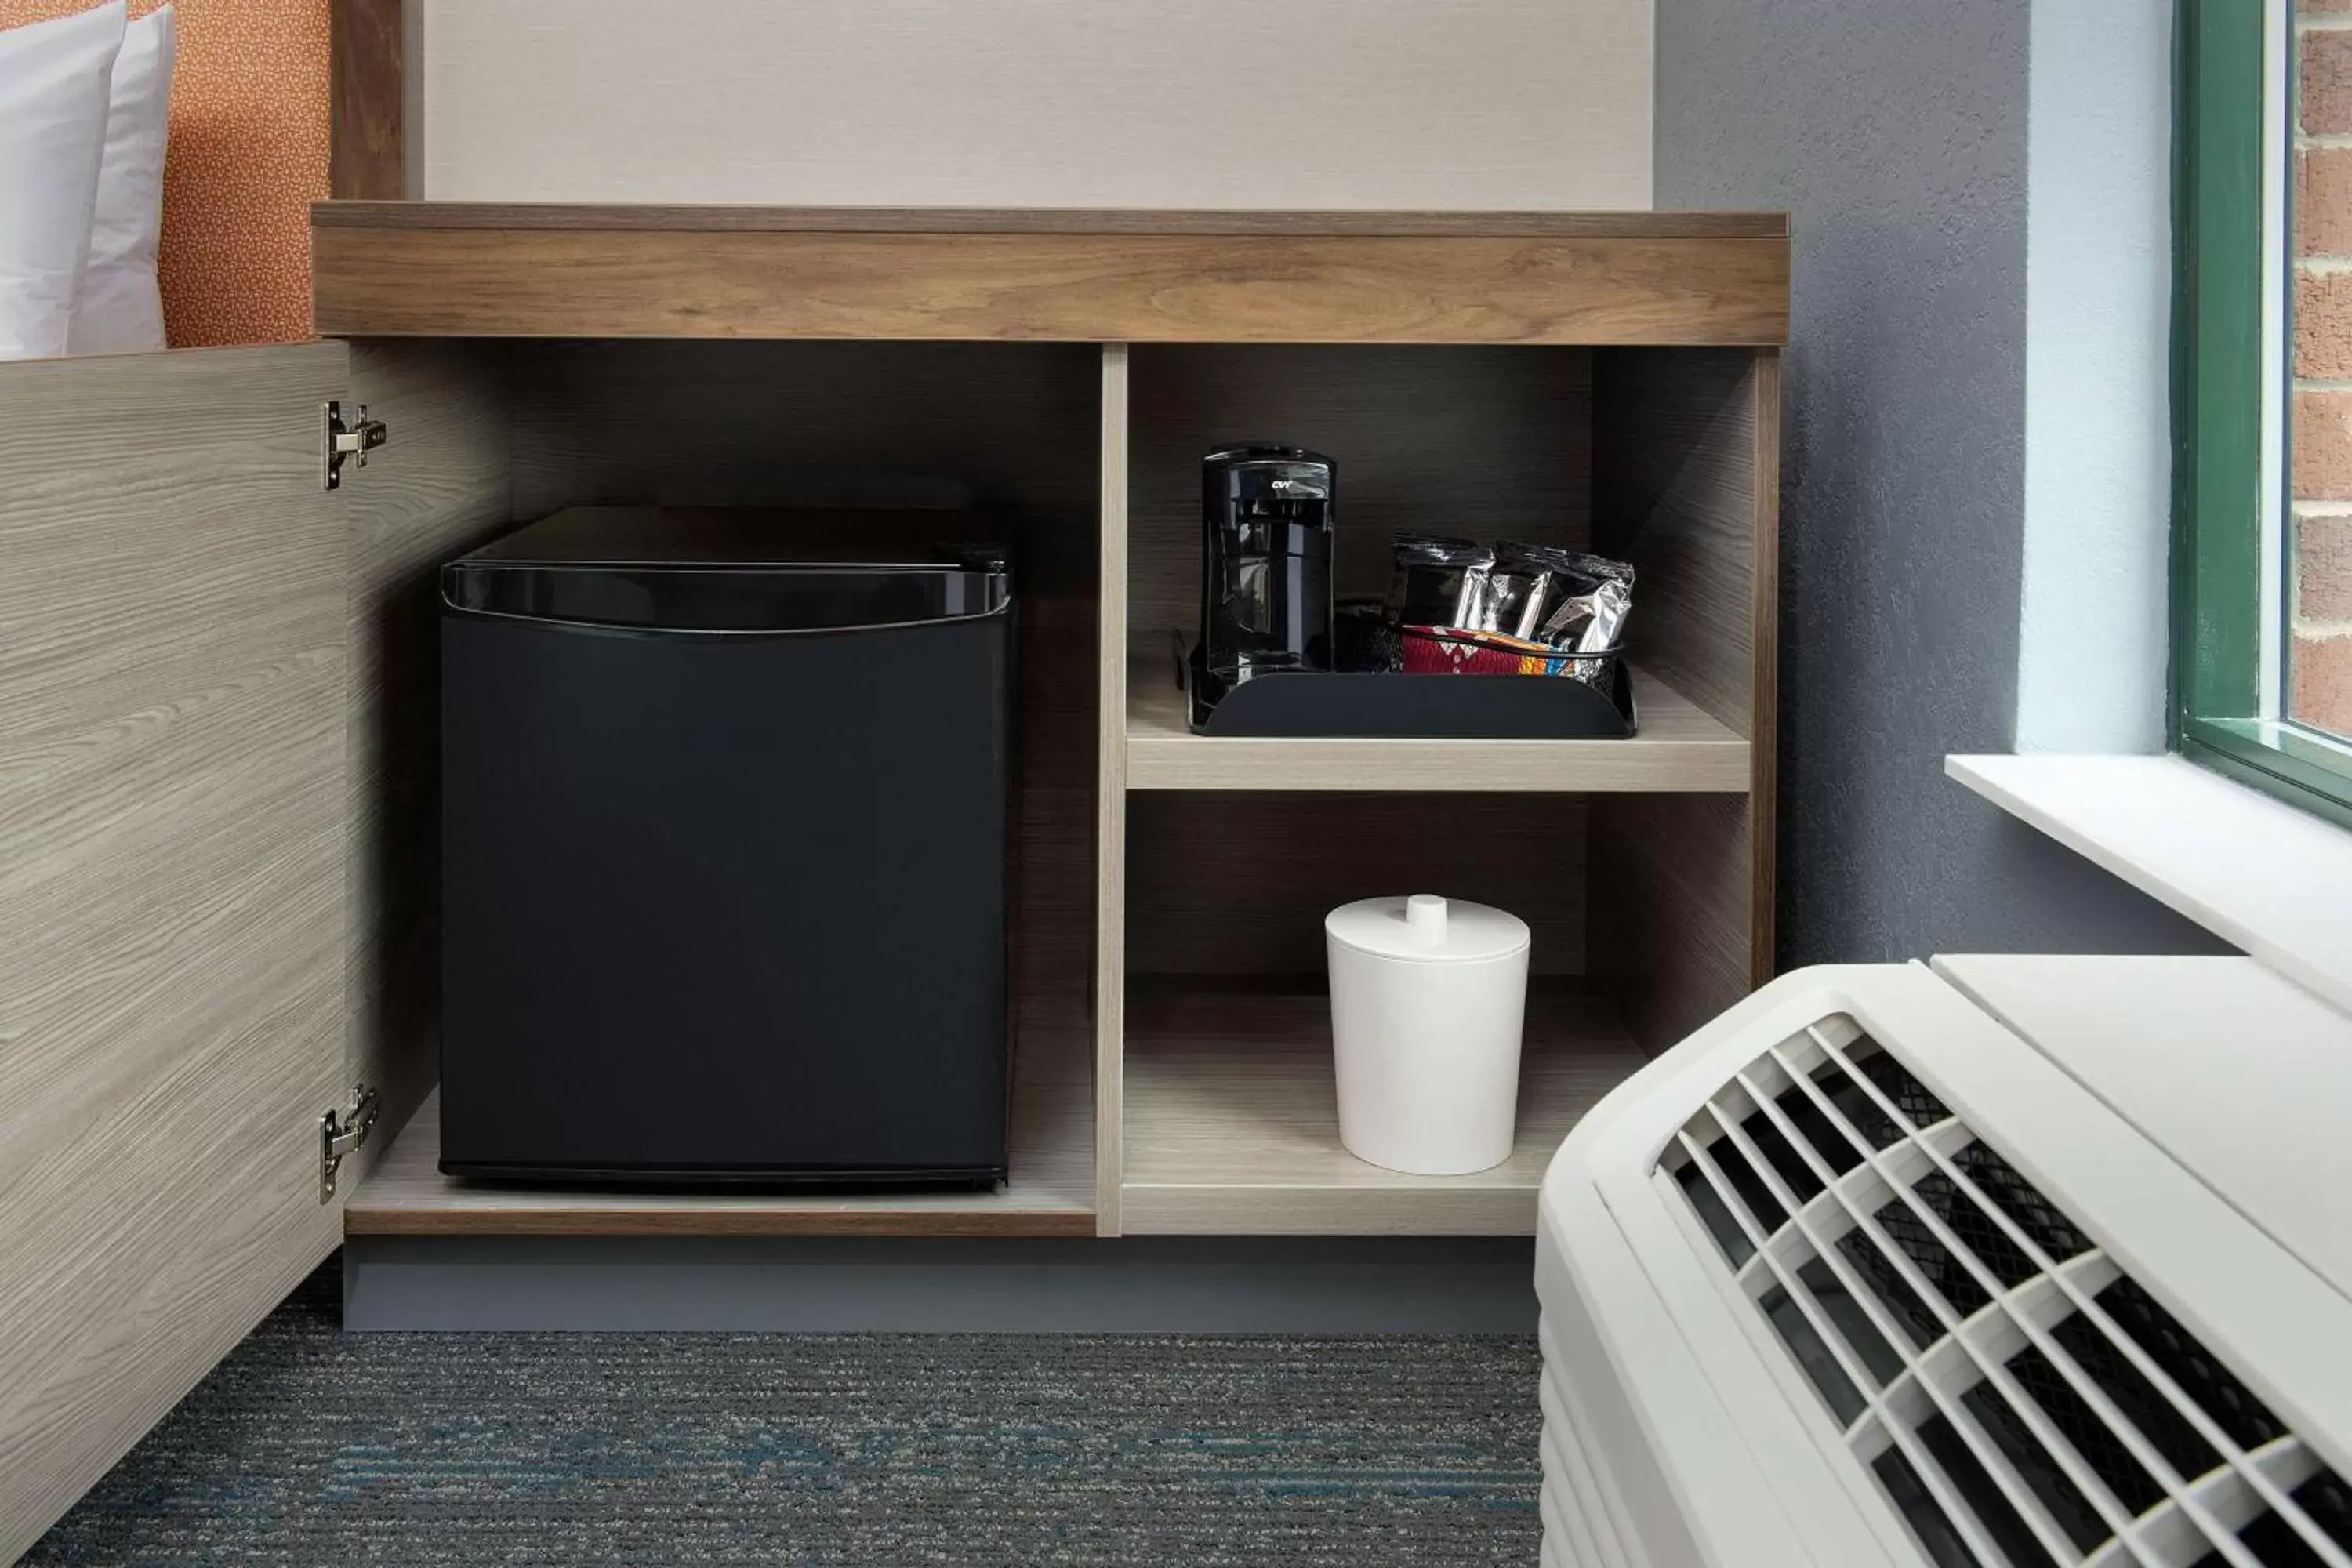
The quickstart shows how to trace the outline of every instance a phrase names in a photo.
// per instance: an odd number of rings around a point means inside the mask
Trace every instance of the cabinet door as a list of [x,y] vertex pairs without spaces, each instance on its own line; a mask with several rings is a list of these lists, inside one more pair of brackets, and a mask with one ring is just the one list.
[[344,1093],[346,544],[340,498],[321,487],[321,404],[347,396],[348,350],[331,343],[0,365],[0,1562],[19,1553],[339,1242],[341,1206],[320,1198],[318,1118]]

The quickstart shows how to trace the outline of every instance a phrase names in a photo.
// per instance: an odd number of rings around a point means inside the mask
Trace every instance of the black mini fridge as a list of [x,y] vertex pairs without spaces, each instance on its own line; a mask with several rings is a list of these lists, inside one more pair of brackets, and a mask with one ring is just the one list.
[[685,513],[590,509],[556,514],[442,569],[442,1171],[455,1175],[636,1185],[992,1184],[1006,1173],[1008,807],[1013,607],[1005,554],[966,513]]

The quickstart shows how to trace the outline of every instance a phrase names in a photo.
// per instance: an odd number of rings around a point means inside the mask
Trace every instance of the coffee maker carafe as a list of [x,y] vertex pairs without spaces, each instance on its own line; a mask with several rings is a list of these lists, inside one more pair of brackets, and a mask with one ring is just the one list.
[[1331,669],[1331,552],[1336,503],[1333,460],[1300,447],[1246,444],[1213,452],[1203,459],[1203,561],[1201,645],[1196,652],[1196,719],[1233,687],[1266,672]]

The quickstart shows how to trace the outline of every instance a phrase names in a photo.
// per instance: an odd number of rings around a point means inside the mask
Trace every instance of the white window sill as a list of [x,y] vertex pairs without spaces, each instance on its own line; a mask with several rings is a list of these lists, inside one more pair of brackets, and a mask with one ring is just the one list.
[[1946,772],[1972,790],[2346,1011],[2352,1011],[2352,833],[2172,755],[2027,755],[1948,756]]

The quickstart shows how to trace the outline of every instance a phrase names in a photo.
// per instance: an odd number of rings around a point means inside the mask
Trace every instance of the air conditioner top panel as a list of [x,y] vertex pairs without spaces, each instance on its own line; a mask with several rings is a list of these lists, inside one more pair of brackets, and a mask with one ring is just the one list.
[[1969,956],[1939,957],[1936,970],[2041,1051],[2347,1298],[2352,1300],[2352,1020],[2249,958]]

